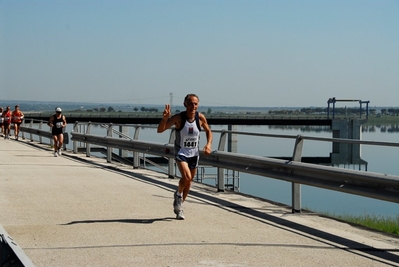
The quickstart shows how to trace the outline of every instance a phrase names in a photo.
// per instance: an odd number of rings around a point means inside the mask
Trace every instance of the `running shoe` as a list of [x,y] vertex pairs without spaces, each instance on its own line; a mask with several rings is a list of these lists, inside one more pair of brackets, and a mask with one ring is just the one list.
[[185,218],[183,211],[184,210],[180,210],[176,215],[176,219],[179,220],[184,220]]
[[61,148],[59,148],[57,152],[60,157],[62,154]]
[[54,157],[57,157],[57,153],[58,152],[54,151]]
[[173,202],[174,212],[177,216],[179,212],[180,211],[182,210],[182,197],[177,195],[177,190],[174,194],[174,200]]

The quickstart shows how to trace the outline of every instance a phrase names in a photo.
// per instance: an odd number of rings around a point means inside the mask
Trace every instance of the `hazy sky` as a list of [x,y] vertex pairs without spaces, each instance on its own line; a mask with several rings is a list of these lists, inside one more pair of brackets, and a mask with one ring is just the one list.
[[180,0],[136,1],[106,0],[0,0],[0,100],[30,100],[148,104],[167,104],[173,92],[173,104],[181,104],[186,93],[195,93],[199,95],[201,105],[256,106],[327,106],[327,98],[371,100],[370,106],[399,106],[399,0],[317,0],[311,1],[299,0]]

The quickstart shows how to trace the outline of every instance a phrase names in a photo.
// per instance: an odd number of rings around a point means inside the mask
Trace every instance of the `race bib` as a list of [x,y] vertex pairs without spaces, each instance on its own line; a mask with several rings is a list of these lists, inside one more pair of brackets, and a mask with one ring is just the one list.
[[57,122],[56,124],[56,128],[62,128],[63,124],[63,122]]
[[4,120],[6,123],[10,121],[10,117],[5,117]]
[[196,138],[188,138],[183,142],[183,146],[187,148],[193,148],[197,147],[198,143]]
[[4,118],[2,117],[0,117],[0,123],[3,123],[4,122]]

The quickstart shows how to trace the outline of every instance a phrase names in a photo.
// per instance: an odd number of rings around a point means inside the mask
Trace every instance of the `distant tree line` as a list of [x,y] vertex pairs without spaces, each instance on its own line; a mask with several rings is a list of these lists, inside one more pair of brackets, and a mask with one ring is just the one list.
[[268,113],[272,115],[279,115],[296,114],[301,114],[301,111],[299,110],[292,110],[281,109],[277,110],[269,110]]
[[141,107],[140,109],[136,107],[132,109],[136,112],[140,110],[142,112],[158,112],[158,109],[156,108],[151,108]]
[[381,114],[384,115],[392,115],[399,116],[399,109],[397,109],[391,108],[387,109],[383,108],[385,109],[381,109]]
[[[313,114],[320,115],[328,113],[328,108],[315,107],[315,108],[288,109],[268,110],[269,115],[297,115],[304,114],[308,115]],[[353,107],[349,108],[341,108],[335,108],[334,112],[337,115],[344,115],[359,114],[360,110],[361,109]],[[399,116],[399,108],[384,108],[380,110],[380,115],[390,115]],[[111,106],[107,108],[103,107],[99,108],[87,109],[87,112],[116,112],[116,110]],[[155,113],[159,112],[158,108],[149,108],[143,107],[139,108],[134,106],[133,111],[138,112],[138,111],[145,112],[150,112]],[[369,109],[369,115],[377,115],[377,109]],[[212,109],[208,107],[207,114],[212,114]],[[361,111],[363,115],[367,111],[363,107]],[[176,113],[181,112],[177,108]],[[330,113],[332,113],[332,108],[330,108]],[[118,112],[122,112],[120,109]]]
[[[89,112],[116,112],[116,110],[111,106],[107,108],[104,107],[98,108],[87,109],[86,111]],[[132,110],[136,112],[140,110],[142,112],[158,112],[158,109],[156,108],[151,108],[141,107],[140,109],[136,107]],[[122,112],[120,109],[118,112]]]
[[[360,108],[356,108],[355,107],[351,108],[335,108],[334,110],[335,114],[341,115],[350,114],[359,114],[360,110]],[[327,114],[328,112],[328,108],[322,108],[318,107],[320,108],[302,108],[301,111],[302,113],[307,114]],[[363,108],[361,110],[362,113],[365,113],[367,109]],[[331,109],[330,107],[330,114],[333,110],[332,107]]]
[[[293,110],[286,109],[270,110],[267,112],[270,114],[280,115],[301,114],[307,114],[305,115],[314,114],[327,114],[328,112],[328,108],[322,108],[319,107],[315,108],[305,108]],[[334,112],[338,115],[342,115],[359,114],[360,112],[360,108],[335,108]],[[388,109],[380,109],[381,115],[392,115],[399,116],[399,109],[390,108]],[[376,109],[369,109],[369,114],[374,115],[378,114]],[[367,109],[363,108],[361,110],[362,114],[365,114],[366,110]],[[330,113],[332,113],[332,108],[330,108]]]
[[[111,107],[108,107],[108,109],[104,107],[98,108],[88,109],[85,111],[90,112],[116,112],[116,111],[113,107],[109,106]],[[121,112],[120,110],[117,112]]]
[[158,109],[156,108],[149,108],[141,107],[140,111],[145,112],[158,112]]

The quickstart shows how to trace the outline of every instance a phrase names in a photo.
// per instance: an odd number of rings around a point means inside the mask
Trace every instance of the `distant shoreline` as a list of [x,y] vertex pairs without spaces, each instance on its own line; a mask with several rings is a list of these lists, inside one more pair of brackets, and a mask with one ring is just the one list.
[[[266,113],[246,113],[248,114],[229,112],[231,113],[215,113],[207,114],[205,113],[208,119],[213,118],[229,117],[233,115],[250,119],[251,118],[255,118],[259,119],[263,118],[268,119],[272,118],[275,119],[326,119],[328,114],[283,114],[273,115]],[[157,116],[162,117],[162,112],[143,112],[139,111],[135,112],[123,112],[111,111],[113,112],[105,111],[102,112],[98,111],[65,111],[62,113],[68,117],[70,116],[74,117],[79,116],[86,117],[84,116],[114,117],[116,118],[121,116],[142,117],[150,116],[151,117]],[[386,125],[388,124],[399,125],[399,116],[395,115],[369,115],[367,122],[364,123],[365,126],[378,125]],[[40,116],[46,118],[51,116],[54,112],[52,111],[34,111],[32,112],[25,112],[25,117],[28,118],[30,114],[40,114]],[[351,116],[340,115],[336,115],[335,118],[340,119],[359,119],[358,115],[351,114]],[[363,115],[361,120],[365,120],[365,115]]]
[[[22,111],[31,112],[31,111],[52,112],[57,107],[62,107],[64,111],[79,111],[81,112],[88,109],[99,108],[107,108],[111,107],[117,111],[126,112],[133,112],[134,107],[139,109],[143,107],[150,108],[157,108],[160,110],[164,108],[164,104],[159,105],[153,104],[127,103],[122,104],[114,103],[98,103],[78,102],[56,101],[33,101],[11,100],[0,100],[0,107],[4,107],[9,106],[13,107],[17,104],[20,105]],[[243,112],[262,112],[266,113],[270,110],[299,110],[305,108],[327,108],[327,104],[323,106],[309,106],[287,107],[282,106],[280,107],[260,107],[238,106],[210,106],[200,105],[200,112],[205,112],[210,109],[214,112],[230,112],[234,113]],[[392,108],[399,109],[399,106],[369,106],[369,109],[374,109],[379,110]],[[185,109],[182,105],[173,105],[172,111]],[[345,108],[345,105],[337,105],[337,108]],[[354,108],[359,107],[355,104],[349,108]]]

